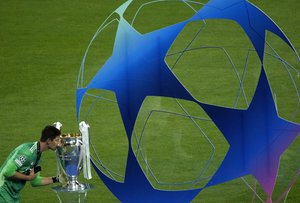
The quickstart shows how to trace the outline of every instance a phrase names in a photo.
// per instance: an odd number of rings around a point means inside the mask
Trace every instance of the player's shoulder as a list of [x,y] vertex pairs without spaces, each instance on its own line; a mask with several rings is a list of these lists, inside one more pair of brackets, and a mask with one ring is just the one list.
[[31,154],[35,152],[37,148],[37,143],[35,142],[26,142],[28,143],[24,143],[18,146],[20,147],[17,148],[19,152],[21,152]]
[[21,167],[22,166],[26,163],[31,163],[35,156],[34,155],[35,151],[36,153],[36,149],[37,145],[36,142],[27,142],[29,143],[24,143],[20,145],[17,147],[15,152],[13,156],[13,159],[17,165],[17,166]]

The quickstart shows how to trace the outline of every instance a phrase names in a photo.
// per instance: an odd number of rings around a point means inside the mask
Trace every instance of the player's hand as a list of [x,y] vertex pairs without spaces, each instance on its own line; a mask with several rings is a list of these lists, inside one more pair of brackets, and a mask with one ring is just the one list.
[[31,171],[30,169],[30,172],[28,176],[28,180],[30,181],[34,179],[36,177],[36,173],[35,175],[33,168]]

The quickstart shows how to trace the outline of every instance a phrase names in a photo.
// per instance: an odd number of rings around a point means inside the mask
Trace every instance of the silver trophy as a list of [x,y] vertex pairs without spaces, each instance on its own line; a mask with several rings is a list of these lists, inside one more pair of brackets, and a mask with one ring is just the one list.
[[[59,175],[60,175],[61,182],[63,183],[62,188],[63,189],[67,191],[76,191],[85,190],[87,187],[87,185],[79,183],[77,179],[82,169],[83,155],[83,149],[82,136],[79,135],[81,134],[63,134],[61,137],[61,146],[57,148],[56,153],[58,160],[59,170],[61,171]],[[67,182],[66,180],[65,178],[67,178]]]
[[[67,202],[65,201],[61,201],[61,196],[66,196],[65,192],[66,193],[80,193],[85,194],[83,197],[84,199],[87,191],[91,189],[91,185],[84,183],[78,183],[78,177],[83,169],[84,173],[84,177],[87,179],[91,178],[89,155],[89,143],[88,130],[89,126],[85,122],[81,122],[79,125],[80,133],[69,133],[61,135],[61,144],[57,147],[56,151],[57,165],[57,171],[59,178],[60,185],[53,188],[56,192],[60,202]],[[78,201],[85,202],[80,200]],[[76,198],[79,196],[75,196]]]

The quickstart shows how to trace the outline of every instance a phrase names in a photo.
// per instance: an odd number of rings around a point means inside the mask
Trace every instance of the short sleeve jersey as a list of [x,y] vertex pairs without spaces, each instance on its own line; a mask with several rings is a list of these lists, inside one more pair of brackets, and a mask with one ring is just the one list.
[[[38,142],[34,142],[30,143],[26,143],[22,144],[12,151],[9,155],[0,169],[0,196],[5,199],[9,202],[19,202],[19,195],[20,191],[25,185],[27,181],[17,180],[11,178],[15,173],[17,171],[21,173],[25,173],[32,168],[37,165],[39,161],[38,148]],[[38,174],[35,179],[40,178]]]

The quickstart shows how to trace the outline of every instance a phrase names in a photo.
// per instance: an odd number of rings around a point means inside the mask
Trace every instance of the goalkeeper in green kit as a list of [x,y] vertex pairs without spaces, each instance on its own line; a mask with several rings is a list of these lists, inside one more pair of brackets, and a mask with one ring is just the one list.
[[0,169],[0,203],[18,203],[21,189],[25,186],[26,182],[29,181],[33,187],[51,184],[59,181],[57,177],[41,177],[40,174],[41,167],[39,165],[41,155],[44,151],[51,150],[55,150],[60,144],[60,130],[53,126],[50,125],[45,127],[42,131],[41,135],[40,140],[36,142],[26,143],[20,145],[11,152],[5,161],[2,165]]

